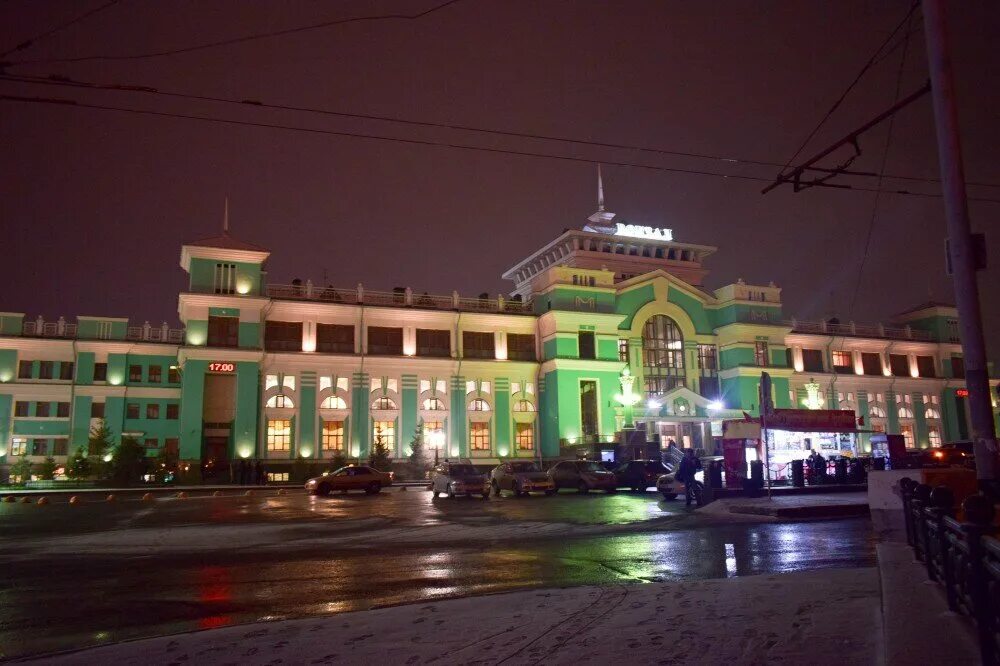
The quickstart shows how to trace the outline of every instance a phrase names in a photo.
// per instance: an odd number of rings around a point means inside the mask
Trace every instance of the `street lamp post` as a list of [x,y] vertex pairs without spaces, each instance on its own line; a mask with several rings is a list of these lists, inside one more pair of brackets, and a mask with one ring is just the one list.
[[430,433],[430,442],[434,452],[434,463],[437,467],[439,460],[439,451],[444,444],[445,437],[443,431],[439,430],[435,430]]

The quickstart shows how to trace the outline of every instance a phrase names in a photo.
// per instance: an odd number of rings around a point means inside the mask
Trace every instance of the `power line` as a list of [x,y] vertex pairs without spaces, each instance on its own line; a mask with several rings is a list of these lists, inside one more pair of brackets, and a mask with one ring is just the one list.
[[0,59],[13,53],[27,49],[35,43],[88,18],[118,3],[121,0],[109,0],[109,1],[70,20],[26,40],[7,50],[0,54]]
[[370,22],[388,20],[410,20],[419,19],[457,3],[463,0],[448,0],[415,14],[389,14],[373,15],[326,21],[319,23],[266,32],[252,33],[247,35],[184,47],[129,55],[96,55],[68,58],[20,60],[9,64],[15,65],[65,63],[73,63],[99,60],[110,61],[137,60],[188,53],[269,38],[282,36],[357,22]]
[[[588,158],[537,152],[486,147],[440,141],[395,137],[373,134],[314,128],[225,118],[88,103],[66,98],[50,98],[28,97],[0,94],[0,101],[61,106],[71,108],[91,109],[150,116],[182,119],[229,125],[282,130],[304,133],[364,139],[412,145],[440,147],[470,151],[591,164],[598,160]],[[714,177],[730,180],[739,180],[759,182],[771,182],[770,178],[739,174],[731,174],[705,170],[689,169],[601,159],[601,163],[611,166],[630,167],[662,172]],[[883,193],[932,197],[940,197],[940,194],[911,192],[903,190],[877,190]],[[855,189],[859,191],[877,191],[869,188],[856,188],[845,186],[837,189]],[[971,199],[969,200],[1000,203],[1000,199]]]
[[[782,167],[776,162],[724,156],[698,152],[672,150],[638,145],[586,140],[563,136],[539,134],[493,129],[461,124],[414,120],[400,117],[339,111],[312,107],[265,103],[257,99],[239,99],[168,91],[149,86],[116,84],[102,84],[71,79],[60,75],[38,76],[0,74],[0,80],[19,83],[69,87],[103,91],[137,93],[183,99],[288,111],[310,113],[351,119],[395,123],[403,125],[469,132],[513,138],[569,143],[592,147],[615,149],[670,156],[711,160],[732,164],[755,166]],[[939,179],[887,174],[880,174],[883,178],[937,184]],[[970,182],[970,185],[1000,188],[1000,184]],[[862,176],[875,176],[875,173],[856,172],[847,175]],[[834,171],[815,167],[815,171]]]
[[908,21],[918,6],[918,1],[914,1],[905,16],[889,35],[879,46],[841,95],[833,104],[819,122],[806,137],[795,152],[787,161],[777,176],[780,180],[786,168],[794,161],[809,142],[832,115],[841,105],[848,95],[863,77],[874,65],[877,59],[888,44]]

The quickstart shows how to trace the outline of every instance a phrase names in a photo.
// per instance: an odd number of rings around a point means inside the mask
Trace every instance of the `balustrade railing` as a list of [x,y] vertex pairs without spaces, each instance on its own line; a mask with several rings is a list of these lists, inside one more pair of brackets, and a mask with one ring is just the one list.
[[[45,321],[41,316],[36,319],[23,322],[22,331],[23,336],[40,337],[49,337],[71,339],[86,339],[103,340],[123,339],[114,335],[111,327],[98,325],[93,334],[87,335],[81,334],[79,325],[66,322],[61,316],[57,321]],[[172,329],[165,323],[159,326],[153,326],[146,322],[141,326],[130,326],[126,328],[124,339],[132,341],[140,341],[159,342],[171,344],[181,344],[184,340],[184,329]]]
[[949,610],[965,615],[975,623],[983,664],[1000,664],[1000,542],[993,535],[997,532],[993,522],[995,511],[992,499],[982,495],[971,496],[962,503],[964,522],[957,521],[954,514],[954,494],[946,487],[940,486],[932,490],[930,486],[903,477],[899,482],[902,498],[906,538],[917,559],[924,564],[929,580],[942,585]]
[[530,304],[515,300],[509,300],[501,296],[486,299],[462,297],[456,292],[449,296],[443,295],[419,294],[414,292],[409,288],[390,291],[379,291],[366,289],[360,283],[356,289],[348,289],[329,287],[318,287],[308,281],[303,284],[292,284],[288,285],[274,284],[266,286],[266,295],[272,298],[296,300],[322,301],[332,303],[358,304],[384,306],[404,307],[471,312],[528,314],[532,312]]

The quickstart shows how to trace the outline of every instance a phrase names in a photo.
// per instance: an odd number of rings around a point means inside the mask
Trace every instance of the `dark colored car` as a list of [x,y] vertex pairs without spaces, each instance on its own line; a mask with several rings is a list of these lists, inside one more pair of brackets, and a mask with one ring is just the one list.
[[664,463],[658,460],[634,460],[625,462],[614,470],[619,487],[627,487],[635,491],[644,491],[651,486],[655,486],[657,478],[672,471]]
[[441,493],[445,493],[451,499],[457,495],[479,495],[484,499],[488,498],[490,493],[489,478],[470,463],[452,462],[443,462],[432,469],[430,479],[430,488],[435,498]]
[[543,492],[547,495],[555,494],[555,488],[552,481],[546,473],[542,471],[536,463],[529,461],[510,461],[500,464],[490,472],[491,484],[495,495],[500,496],[503,490],[512,491],[516,497],[524,496],[531,492]]
[[547,471],[556,489],[563,488],[576,488],[581,494],[593,489],[602,489],[609,493],[617,492],[617,480],[614,474],[606,469],[597,461],[582,460],[566,460],[558,463]]
[[919,450],[919,459],[924,465],[947,466],[974,466],[974,450],[972,441],[955,441],[935,448]]

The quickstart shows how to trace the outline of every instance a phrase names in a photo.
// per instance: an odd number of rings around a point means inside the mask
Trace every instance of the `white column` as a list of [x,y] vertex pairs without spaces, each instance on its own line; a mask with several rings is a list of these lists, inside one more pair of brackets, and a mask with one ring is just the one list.
[[406,356],[414,356],[416,353],[416,328],[412,326],[403,327],[403,354]]
[[506,360],[508,357],[507,342],[507,333],[504,331],[497,331],[494,333],[495,341],[495,358],[498,360]]
[[793,349],[793,366],[796,372],[803,372],[804,368],[803,354],[801,346],[794,346]]
[[315,352],[316,348],[316,321],[303,321],[302,330],[302,351],[307,352]]

